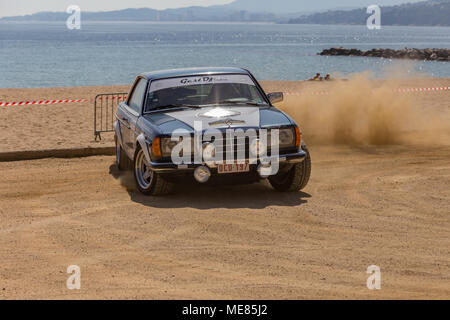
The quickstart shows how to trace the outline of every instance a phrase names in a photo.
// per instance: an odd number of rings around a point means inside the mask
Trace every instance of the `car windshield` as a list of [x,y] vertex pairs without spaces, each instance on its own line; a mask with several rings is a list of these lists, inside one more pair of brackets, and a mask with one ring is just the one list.
[[209,105],[242,104],[257,105],[267,103],[253,81],[248,75],[214,75],[212,76],[203,76],[176,78],[157,80],[152,82],[149,90],[145,111],[149,111],[174,107],[187,107]]

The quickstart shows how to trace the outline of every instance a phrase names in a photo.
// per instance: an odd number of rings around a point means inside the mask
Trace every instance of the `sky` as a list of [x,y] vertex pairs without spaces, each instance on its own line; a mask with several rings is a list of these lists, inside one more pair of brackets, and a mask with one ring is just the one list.
[[70,5],[78,5],[82,10],[89,11],[106,11],[129,8],[139,8],[146,7],[156,9],[176,8],[196,5],[203,6],[226,4],[234,1],[232,0],[125,0],[41,0],[0,0],[0,17],[21,15],[30,14],[43,11],[66,11],[66,8]]

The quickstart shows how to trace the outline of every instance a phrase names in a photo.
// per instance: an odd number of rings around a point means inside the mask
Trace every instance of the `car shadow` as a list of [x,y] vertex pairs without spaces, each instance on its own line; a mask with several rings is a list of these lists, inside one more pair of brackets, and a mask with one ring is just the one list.
[[112,164],[109,169],[109,173],[117,180],[119,180],[121,184],[128,192],[132,201],[149,207],[160,208],[192,208],[205,210],[210,209],[224,208],[235,209],[241,208],[256,209],[261,209],[271,206],[297,206],[307,203],[307,198],[311,198],[310,194],[303,192],[281,193],[272,189],[268,182],[262,182],[246,185],[218,185],[212,186],[199,184],[188,181],[181,181],[175,187],[171,194],[157,197],[153,197],[142,195],[138,190],[134,180],[133,173],[130,171],[123,172],[118,170],[116,165]]

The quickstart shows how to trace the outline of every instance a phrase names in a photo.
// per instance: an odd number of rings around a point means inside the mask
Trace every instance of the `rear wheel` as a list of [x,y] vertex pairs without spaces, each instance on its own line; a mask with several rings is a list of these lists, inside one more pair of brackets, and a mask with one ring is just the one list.
[[134,174],[136,183],[138,187],[139,191],[145,195],[155,196],[168,194],[171,190],[172,184],[163,179],[163,177],[152,170],[150,168],[147,164],[146,160],[145,155],[141,148],[138,148],[135,155],[134,166]]
[[118,168],[118,169],[122,171],[130,169],[130,160],[122,148],[119,142],[118,141],[117,136],[115,136],[116,156],[116,164]]
[[269,181],[273,188],[281,192],[291,192],[298,191],[304,189],[307,185],[309,181],[311,172],[311,159],[309,151],[306,146],[302,146],[302,150],[306,152],[306,157],[304,161],[300,163],[296,164],[286,173],[279,173],[276,175],[269,177]]

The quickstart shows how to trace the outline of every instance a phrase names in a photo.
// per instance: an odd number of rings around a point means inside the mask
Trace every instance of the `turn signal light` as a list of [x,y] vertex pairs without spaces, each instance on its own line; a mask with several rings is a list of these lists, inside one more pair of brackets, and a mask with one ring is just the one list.
[[296,133],[296,146],[297,148],[300,147],[301,143],[301,134],[300,130],[296,125],[295,129]]
[[161,146],[161,138],[158,137],[154,139],[152,145],[152,155],[157,158],[161,158],[162,157]]

